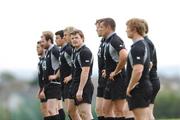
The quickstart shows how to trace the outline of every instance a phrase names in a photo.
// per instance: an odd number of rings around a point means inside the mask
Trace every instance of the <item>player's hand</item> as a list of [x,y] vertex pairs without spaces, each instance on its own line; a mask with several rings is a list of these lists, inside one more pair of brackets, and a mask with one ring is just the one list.
[[78,101],[82,101],[83,100],[82,96],[83,92],[82,90],[78,90],[76,94],[76,98]]
[[127,96],[131,97],[130,91],[131,92],[139,83],[138,81],[137,83],[132,86],[133,87],[128,86],[126,93]]
[[131,94],[130,93],[132,89],[128,86],[126,93],[127,96],[131,97]]
[[64,78],[64,83],[66,84],[70,81],[72,80],[72,76],[70,75]]
[[45,95],[44,91],[41,91],[39,95],[40,100],[41,99],[45,99]]
[[109,77],[110,80],[114,80],[114,76],[116,76],[115,72],[111,72],[111,73]]
[[104,70],[106,69],[102,70],[102,77],[105,78],[106,76],[106,70]]
[[50,82],[52,80],[56,80],[57,79],[56,75],[50,75],[49,78]]

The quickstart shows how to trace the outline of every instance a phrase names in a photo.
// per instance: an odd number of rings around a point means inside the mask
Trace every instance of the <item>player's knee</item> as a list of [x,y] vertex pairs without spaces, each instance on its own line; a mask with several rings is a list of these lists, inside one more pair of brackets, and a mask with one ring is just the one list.
[[40,109],[41,109],[41,113],[44,115],[46,115],[48,113],[47,106],[46,105],[42,105]]
[[56,115],[57,114],[57,110],[54,108],[48,108],[48,113],[51,115]]
[[150,120],[155,120],[155,118],[151,110],[148,115],[149,119]]
[[91,116],[91,112],[85,110],[81,110],[80,112],[80,116],[84,119],[89,119]]
[[43,105],[41,105],[41,110],[46,109],[47,109],[47,105],[45,104]]
[[97,115],[102,114],[103,110],[102,112],[102,107],[96,107],[96,113],[99,114]]
[[70,114],[75,114],[76,113],[76,109],[75,108],[69,107],[68,109],[67,107],[67,112]]
[[67,112],[75,112],[77,109],[75,105],[69,104],[67,108]]
[[115,107],[113,110],[114,114],[117,115],[123,115],[124,113],[124,109],[119,107]]
[[106,107],[105,108],[104,106],[102,111],[104,115],[109,115],[113,112],[111,110]]
[[43,115],[44,116],[48,116],[48,110],[46,109],[41,109],[41,111]]

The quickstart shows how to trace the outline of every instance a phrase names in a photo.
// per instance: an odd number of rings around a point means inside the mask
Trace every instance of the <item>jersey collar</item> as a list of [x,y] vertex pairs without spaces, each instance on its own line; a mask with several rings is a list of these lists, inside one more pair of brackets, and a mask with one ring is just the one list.
[[143,39],[149,39],[147,35],[143,37],[145,38]]
[[105,38],[103,38],[102,37],[101,42],[104,42],[105,40]]
[[109,34],[105,39],[106,42],[109,42],[111,37],[117,33],[113,32]]
[[75,51],[78,52],[82,49],[81,48],[83,48],[85,45],[86,44],[82,44],[81,47],[77,49],[75,47]]
[[133,40],[133,43],[131,47],[140,42],[144,40],[145,39],[140,39],[142,40]]
[[106,38],[107,39],[109,39],[111,36],[115,34],[115,32],[111,32]]
[[50,47],[48,49],[49,52],[54,46],[54,44],[50,45]]
[[64,50],[64,49],[68,44],[69,43],[65,43],[61,48],[61,51]]
[[45,57],[47,55],[50,50],[54,47],[54,44],[50,45],[50,47],[46,50]]

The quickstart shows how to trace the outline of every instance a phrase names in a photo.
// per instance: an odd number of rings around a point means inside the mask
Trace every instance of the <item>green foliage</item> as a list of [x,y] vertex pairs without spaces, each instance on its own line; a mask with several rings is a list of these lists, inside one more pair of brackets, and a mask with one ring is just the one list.
[[7,108],[6,108],[0,104],[0,120],[10,120],[9,113],[10,113]]
[[34,78],[28,83],[32,86],[35,85],[36,87],[39,83],[38,82],[38,77],[35,73]]
[[38,103],[38,101],[33,99],[23,98],[23,101],[15,110],[11,110],[2,106],[1,104],[0,107],[0,120],[41,120],[42,118],[40,111],[39,101]]
[[8,81],[6,80],[12,81],[17,79],[15,77],[12,73],[5,71],[0,74],[0,78],[4,81]]
[[154,111],[156,118],[180,118],[180,96],[179,91],[165,90],[167,91],[163,91],[159,93],[155,102],[155,111]]

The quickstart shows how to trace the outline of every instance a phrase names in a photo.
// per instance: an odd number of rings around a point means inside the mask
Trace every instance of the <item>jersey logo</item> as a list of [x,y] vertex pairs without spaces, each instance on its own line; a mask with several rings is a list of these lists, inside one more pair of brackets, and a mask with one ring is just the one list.
[[90,62],[90,60],[85,60],[86,63]]
[[120,47],[123,47],[123,45],[120,45]]
[[140,57],[136,57],[138,61],[139,59],[140,61]]

